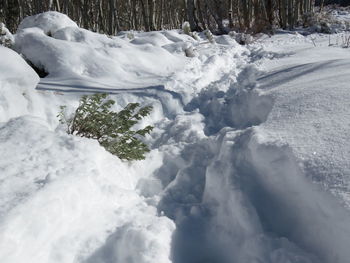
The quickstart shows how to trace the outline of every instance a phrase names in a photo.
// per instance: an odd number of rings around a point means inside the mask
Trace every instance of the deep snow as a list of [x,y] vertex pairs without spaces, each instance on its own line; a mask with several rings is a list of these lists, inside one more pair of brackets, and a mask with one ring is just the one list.
[[[41,80],[17,53],[4,47],[0,48],[0,101],[0,257],[2,262],[39,262],[138,263],[150,262],[197,263],[202,262],[233,263],[257,262],[276,263],[347,263],[350,256],[350,208],[349,115],[350,93],[348,89],[350,57],[349,50],[336,45],[328,46],[330,37],[321,35],[278,34],[270,38],[264,36],[251,46],[240,46],[229,36],[215,37],[216,44],[207,43],[203,35],[198,42],[176,30],[146,33],[125,32],[116,37],[109,37],[78,28],[68,17],[53,11],[23,20],[15,37],[15,49],[33,64],[50,74]],[[116,111],[132,101],[154,106],[153,113],[138,125],[155,125],[154,132],[145,139],[152,149],[145,161],[126,163],[108,153],[94,141],[67,135],[56,117],[60,105],[65,105],[71,113],[77,105],[81,95],[97,91],[108,91],[116,102]],[[191,46],[195,49],[196,57],[185,57],[185,49]]]

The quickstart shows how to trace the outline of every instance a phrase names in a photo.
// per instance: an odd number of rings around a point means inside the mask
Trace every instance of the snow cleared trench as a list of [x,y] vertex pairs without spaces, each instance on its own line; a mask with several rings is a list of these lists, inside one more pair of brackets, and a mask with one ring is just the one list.
[[[175,221],[177,227],[173,240],[173,257],[175,263],[217,262],[267,262],[271,263],[292,262],[347,262],[350,253],[347,248],[350,241],[350,231],[347,221],[349,214],[332,196],[310,182],[303,173],[291,149],[277,141],[270,141],[269,136],[256,126],[266,121],[273,106],[273,98],[259,90],[255,79],[259,72],[249,66],[239,75],[237,84],[225,94],[219,93],[203,94],[186,106],[193,110],[197,104],[205,117],[207,135],[213,133],[213,128],[224,127],[217,135],[201,139],[185,148],[176,159],[172,156],[164,162],[164,168],[160,168],[159,178],[175,178],[167,187],[158,208]],[[245,79],[249,81],[239,81]]]

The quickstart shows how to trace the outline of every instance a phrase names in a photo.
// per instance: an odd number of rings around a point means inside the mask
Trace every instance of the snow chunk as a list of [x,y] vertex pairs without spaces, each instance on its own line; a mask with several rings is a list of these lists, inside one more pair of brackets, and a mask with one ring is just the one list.
[[48,12],[43,13],[36,15],[27,17],[23,19],[23,20],[18,27],[18,29],[17,34],[21,30],[28,28],[37,27],[43,30],[43,32],[47,35],[52,35],[58,30],[62,28],[69,27],[78,27],[76,23],[70,19],[67,15],[54,11],[50,11]]
[[150,44],[156,46],[161,46],[172,43],[167,37],[162,34],[158,32],[152,32],[150,33],[144,33],[138,34],[138,37],[132,40],[131,43],[139,45],[146,44]]

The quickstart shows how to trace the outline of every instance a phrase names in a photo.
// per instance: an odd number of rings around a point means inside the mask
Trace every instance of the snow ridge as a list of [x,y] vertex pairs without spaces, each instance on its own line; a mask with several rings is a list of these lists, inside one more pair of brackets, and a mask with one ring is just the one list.
[[[212,128],[219,126],[215,121],[225,127],[217,135],[202,139],[184,148],[177,160],[171,159],[171,167],[178,169],[174,180],[168,185],[158,208],[178,224],[173,241],[173,254],[174,262],[269,262],[346,262],[350,255],[347,246],[350,240],[350,230],[347,221],[350,215],[338,202],[334,197],[311,182],[300,167],[290,147],[278,141],[274,141],[259,127],[267,118],[273,106],[273,99],[260,90],[255,80],[257,75],[254,67],[250,67],[242,71],[238,79],[249,79],[240,87],[235,86],[225,94],[221,94],[221,102],[210,100],[216,107],[204,106],[207,118],[212,112],[229,112],[233,114],[240,114],[235,121],[231,121],[231,128],[217,116],[211,119]],[[237,101],[240,108],[245,109],[245,115],[237,111]],[[207,96],[201,95],[197,99],[207,100]],[[258,118],[249,112],[260,113]],[[224,110],[217,110],[219,104]],[[196,105],[203,105],[199,100]],[[162,177],[166,171],[162,170]],[[177,167],[180,162],[182,167]]]

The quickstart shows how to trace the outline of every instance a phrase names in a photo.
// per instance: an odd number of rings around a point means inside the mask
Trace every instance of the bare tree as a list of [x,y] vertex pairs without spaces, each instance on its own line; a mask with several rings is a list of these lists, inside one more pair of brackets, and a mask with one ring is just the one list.
[[[18,24],[25,16],[36,14],[48,10],[54,10],[67,14],[81,26],[85,28],[107,34],[114,35],[121,30],[143,30],[147,31],[165,29],[180,28],[184,21],[189,21],[192,30],[199,31],[209,28],[221,34],[233,29],[248,32],[262,31],[267,29],[271,29],[277,24],[284,28],[293,28],[302,15],[313,11],[314,0],[170,0],[56,0],[0,0],[0,20],[4,22],[11,31],[15,31]],[[228,26],[222,23],[227,18]]]

